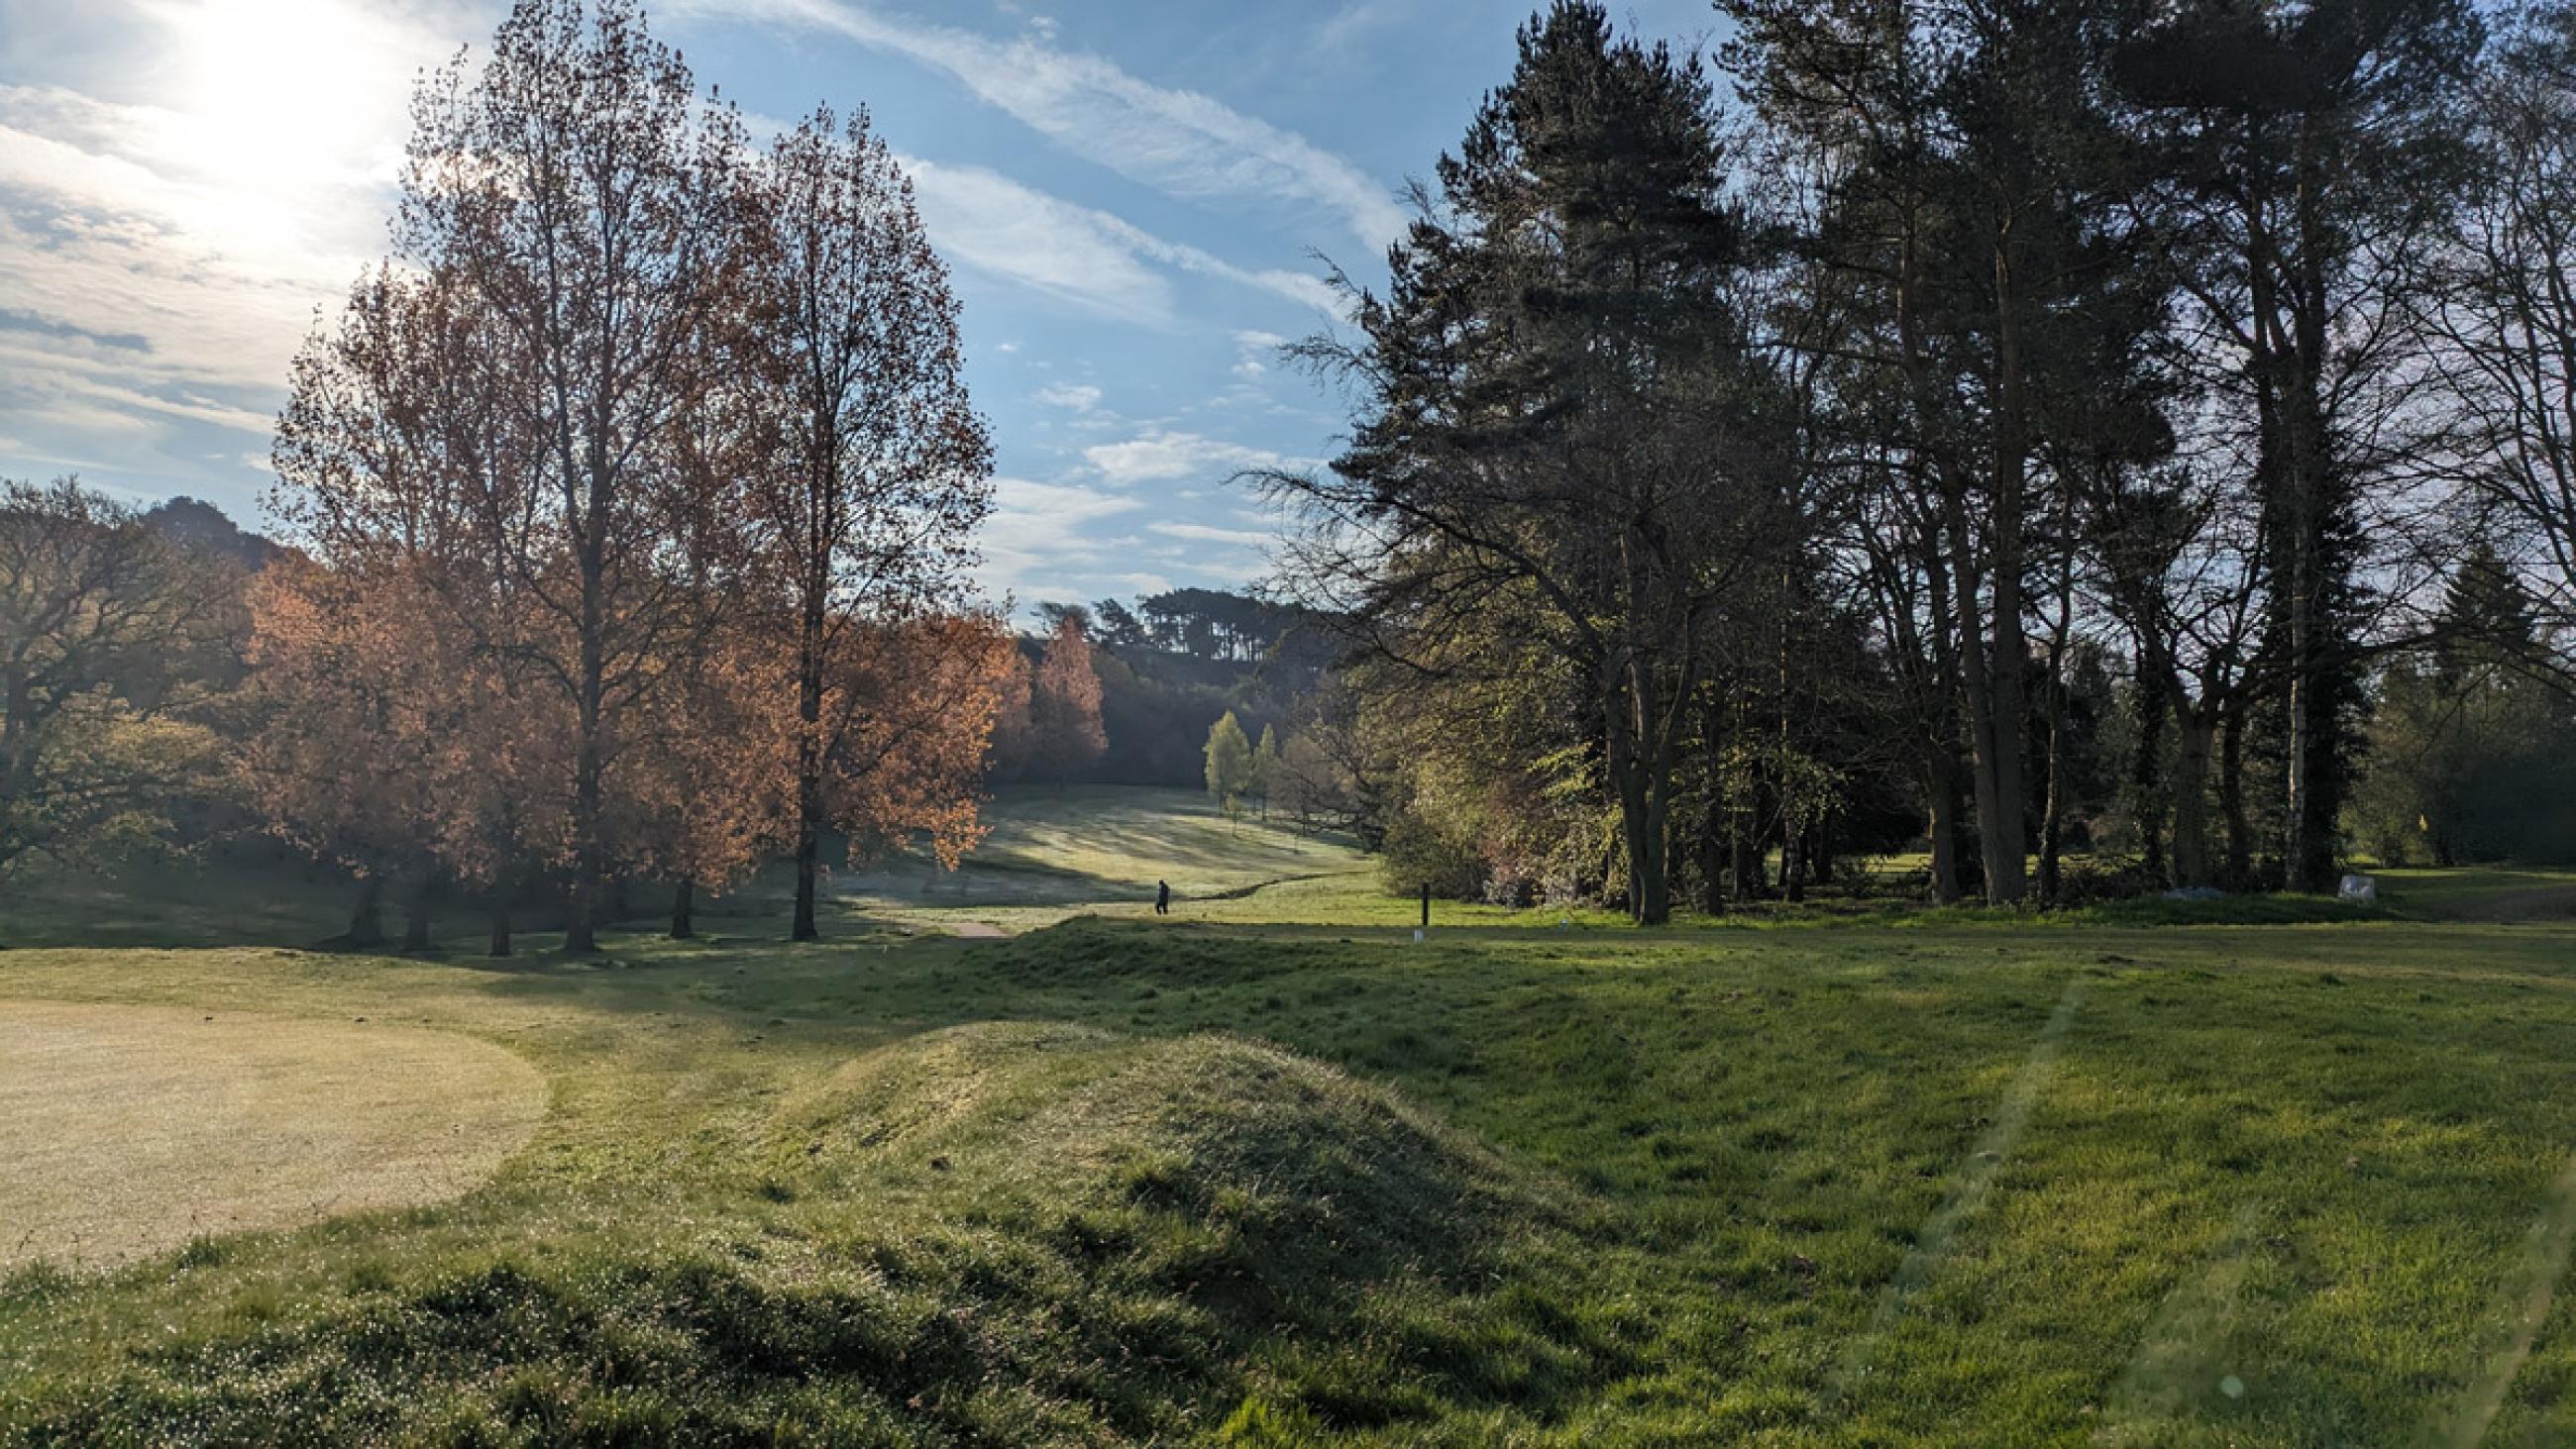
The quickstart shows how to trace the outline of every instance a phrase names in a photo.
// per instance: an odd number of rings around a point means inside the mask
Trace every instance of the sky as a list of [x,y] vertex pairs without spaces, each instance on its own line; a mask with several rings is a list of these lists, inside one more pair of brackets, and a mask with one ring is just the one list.
[[[969,384],[997,439],[996,510],[983,535],[982,585],[1020,605],[1258,583],[1276,523],[1230,476],[1247,467],[1321,465],[1348,429],[1339,391],[1279,358],[1284,341],[1334,327],[1328,263],[1373,286],[1406,216],[1402,192],[1461,137],[1483,93],[1509,76],[1515,32],[1537,0],[1085,0],[647,0],[654,32],[679,47],[698,78],[761,122],[865,105],[914,178],[926,224],[961,293]],[[263,527],[269,439],[292,355],[386,243],[410,89],[419,70],[486,41],[504,6],[381,0],[0,0],[0,478],[66,476],[140,501],[189,494]],[[1705,0],[1639,0],[1612,10],[1632,32],[1704,49],[1717,23]]]

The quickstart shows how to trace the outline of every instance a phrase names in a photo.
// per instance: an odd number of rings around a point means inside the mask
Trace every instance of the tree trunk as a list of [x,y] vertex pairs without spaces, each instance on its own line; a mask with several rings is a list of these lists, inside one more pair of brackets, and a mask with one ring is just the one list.
[[2159,658],[2151,650],[2141,649],[2137,657],[2134,702],[2137,728],[2130,766],[2131,809],[2141,842],[2144,868],[2149,878],[2161,882],[2169,881],[2166,842],[2167,814],[2164,787],[2163,737],[2168,710],[2168,693]]
[[506,958],[513,955],[512,923],[510,903],[506,894],[496,889],[491,898],[489,907],[490,921],[490,937],[488,955],[494,958]]
[[1629,910],[1633,921],[1642,925],[1660,925],[1669,919],[1669,882],[1665,869],[1664,818],[1650,780],[1648,762],[1640,757],[1640,733],[1628,714],[1639,702],[1615,670],[1605,684],[1603,710],[1608,771],[1619,800],[1623,841],[1627,852]]
[[413,889],[408,900],[405,932],[402,947],[403,952],[415,954],[427,951],[431,944],[431,925],[430,902],[433,882],[427,872],[423,872]]
[[[575,806],[576,858],[574,876],[567,904],[566,928],[563,949],[568,954],[587,954],[597,951],[596,926],[604,881],[604,842],[602,834],[602,765],[599,745],[596,700],[584,699],[582,737],[577,753]],[[585,657],[594,652],[594,642],[585,640]]]
[[382,920],[383,881],[380,876],[370,875],[360,881],[357,899],[353,905],[346,937],[347,944],[354,949],[371,949],[382,944],[385,939]]
[[1994,775],[1994,815],[1980,815],[1980,843],[1988,866],[1988,900],[2000,904],[2017,904],[2024,898],[2028,882],[2024,746],[2027,650],[2023,622],[2024,494],[2027,478],[2027,442],[2018,334],[2018,308],[2009,240],[1998,246],[1995,264],[1998,289],[1998,418],[1990,515],[1992,559],[1992,650],[1986,664],[1993,701],[1988,713],[1987,738],[1992,758],[1980,767]]
[[2232,705],[2225,715],[2220,757],[2219,796],[2226,832],[2224,880],[2229,889],[2249,889],[2254,881],[2252,826],[2247,813],[2244,788],[2244,737],[2248,722],[2245,704],[2240,701]]
[[2062,899],[2062,838],[2067,799],[2064,736],[2067,715],[2066,656],[2070,644],[2073,580],[2072,517],[2071,494],[2061,520],[2061,556],[2056,601],[2057,607],[2051,635],[2048,683],[2046,786],[2040,838],[2040,890],[2042,901],[2054,905]]
[[1707,801],[1697,839],[1697,859],[1702,913],[1712,917],[1723,915],[1727,908],[1726,894],[1727,874],[1725,810],[1712,791],[1711,798]]
[[823,771],[825,763],[821,730],[824,658],[824,590],[809,586],[801,624],[799,680],[798,819],[795,901],[791,937],[797,941],[815,940],[820,935],[816,915],[820,840],[823,824]]
[[670,931],[670,939],[686,940],[694,938],[694,883],[684,877],[675,884]]
[[1930,849],[1930,890],[1934,904],[1955,905],[1961,898],[1958,868],[1957,811],[1958,806],[1954,764],[1942,753],[1926,762],[1927,830]]
[[1963,492],[1953,484],[1944,489],[1958,602],[1960,667],[1968,712],[1972,793],[1986,900],[1991,904],[2014,904],[2022,897],[2027,869],[2019,763],[2020,723],[2018,587],[2012,588],[2009,618],[2003,584],[2006,572],[1999,549],[1996,562],[1992,646],[1988,641],[1980,592],[1974,585],[1976,559]]
[[2213,884],[2207,811],[2208,777],[2215,723],[2203,710],[2179,711],[2176,719],[2178,742],[2172,788],[2172,878],[2176,886],[2198,888]]

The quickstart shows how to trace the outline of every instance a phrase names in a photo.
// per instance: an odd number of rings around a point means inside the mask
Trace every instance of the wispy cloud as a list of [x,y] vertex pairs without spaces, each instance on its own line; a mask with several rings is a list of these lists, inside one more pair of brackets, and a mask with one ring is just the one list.
[[1101,388],[1088,385],[1056,384],[1043,388],[1034,394],[1034,400],[1042,405],[1087,414],[1098,405],[1103,395]]
[[1160,238],[1110,213],[1072,203],[986,168],[944,164],[909,156],[902,162],[912,178],[932,241],[953,260],[1092,311],[1146,323],[1168,323],[1176,313],[1168,270],[1193,274],[1261,290],[1306,306],[1330,311],[1339,301],[1319,277],[1284,270],[1239,268],[1202,249]]
[[1121,486],[1180,479],[1210,479],[1249,469],[1280,467],[1293,461],[1282,454],[1187,432],[1156,429],[1124,441],[1085,448],[1083,457],[1108,480]]
[[1266,549],[1279,542],[1276,535],[1248,530],[1232,529],[1200,524],[1172,522],[1149,524],[1150,531],[1169,537],[1198,542],[1214,543],[1243,548]]
[[1406,219],[1390,188],[1349,161],[1271,123],[1243,114],[1202,93],[1151,84],[1099,56],[1059,49],[1044,32],[1003,39],[889,14],[851,0],[683,0],[680,10],[752,17],[836,34],[946,72],[979,96],[1078,155],[1179,197],[1290,202],[1328,213],[1343,231],[1374,252],[1401,234]]

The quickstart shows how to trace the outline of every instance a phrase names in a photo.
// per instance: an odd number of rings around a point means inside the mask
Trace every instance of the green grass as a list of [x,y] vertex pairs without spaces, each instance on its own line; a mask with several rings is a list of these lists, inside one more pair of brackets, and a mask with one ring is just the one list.
[[[836,940],[788,948],[748,917],[691,946],[626,935],[599,961],[403,961],[267,950],[0,952],[0,998],[157,1004],[432,1027],[506,1046],[548,1077],[554,1106],[527,1149],[457,1201],[212,1239],[101,1277],[32,1268],[0,1283],[0,1442],[831,1443],[1977,1444],[2554,1443],[2576,1436],[2576,1305],[2555,1292],[2576,1218],[2576,925],[2442,920],[2576,881],[2391,873],[2382,910],[2257,901],[2214,916],[2143,906],[2052,918],[1953,912],[1629,930],[1603,918],[1442,908],[1428,945],[1409,944],[1412,912],[1348,869],[1186,908],[1182,921],[1072,917],[1052,901],[984,908],[1032,930],[985,944],[844,922]],[[1123,854],[1031,809],[1030,849],[1116,881],[1167,844]]]
[[[1158,881],[1168,881],[1180,901],[1225,899],[1282,881],[1337,877],[1372,878],[1374,864],[1339,838],[1301,836],[1283,820],[1227,819],[1201,792],[1112,786],[1008,787],[984,811],[991,832],[958,872],[939,871],[930,860],[907,856],[877,867],[836,872],[831,893],[845,903],[873,909],[1057,908],[1115,903],[1150,906]],[[774,897],[784,883],[773,875],[753,894]]]

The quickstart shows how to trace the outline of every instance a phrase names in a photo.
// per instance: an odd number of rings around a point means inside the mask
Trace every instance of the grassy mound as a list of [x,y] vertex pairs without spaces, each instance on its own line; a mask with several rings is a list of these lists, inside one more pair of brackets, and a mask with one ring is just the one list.
[[971,1202],[979,1215],[1040,1229],[1082,1258],[1114,1258],[1252,1326],[1331,1318],[1363,1287],[1393,1279],[1464,1282],[1509,1229],[1563,1224],[1566,1209],[1552,1194],[1385,1090],[1266,1044],[1214,1033],[1142,1039],[1054,1024],[980,1023],[918,1037],[850,1063],[782,1108],[773,1145],[782,1182],[803,1168],[845,1192],[873,1186],[921,1201]]
[[[1427,1422],[1460,1408],[1556,1402],[1570,1383],[1601,1381],[1621,1355],[1527,1294],[1498,1289],[1511,1263],[1570,1243],[1568,1200],[1384,1090],[1269,1045],[1215,1033],[1156,1039],[1059,1024],[983,1022],[907,1038],[818,1073],[746,1129],[743,1200],[708,1219],[654,1221],[649,1201],[567,1212],[516,1243],[460,1225],[452,1252],[420,1251],[340,1269],[310,1307],[208,1314],[138,1353],[0,1398],[0,1442],[370,1440],[433,1444],[588,1443],[1082,1444],[1230,1438],[1259,1444],[1289,1433]],[[255,1264],[213,1257],[163,1290],[197,1302],[279,1291]],[[28,1273],[0,1287],[0,1314],[79,1311],[70,1281]]]

